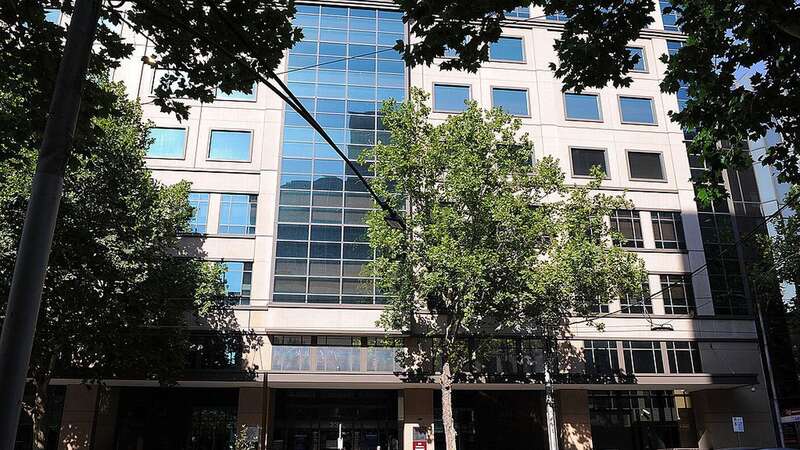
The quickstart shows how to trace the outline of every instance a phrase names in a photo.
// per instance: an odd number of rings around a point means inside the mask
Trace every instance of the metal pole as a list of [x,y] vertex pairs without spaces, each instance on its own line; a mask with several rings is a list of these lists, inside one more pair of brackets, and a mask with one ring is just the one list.
[[39,155],[16,261],[0,343],[0,450],[13,450],[31,353],[52,240],[62,193],[65,169],[77,121],[83,87],[99,14],[99,2],[95,0],[77,0],[67,33],[64,51],[58,72]]
[[771,360],[771,356],[766,333],[766,329],[761,308],[759,290],[757,286],[754,286],[755,299],[754,297],[756,317],[757,315],[756,325],[757,333],[762,354],[762,366],[765,372],[767,392],[771,406],[771,413],[774,424],[774,429],[778,446],[782,448],[785,447],[779,404],[777,396],[777,392],[774,381],[774,374]]
[[554,341],[546,337],[545,342],[544,369],[545,408],[548,443],[548,450],[559,450],[559,442],[557,429],[555,389],[552,382],[552,375],[551,371],[556,370],[557,364],[554,363],[555,359],[555,350]]

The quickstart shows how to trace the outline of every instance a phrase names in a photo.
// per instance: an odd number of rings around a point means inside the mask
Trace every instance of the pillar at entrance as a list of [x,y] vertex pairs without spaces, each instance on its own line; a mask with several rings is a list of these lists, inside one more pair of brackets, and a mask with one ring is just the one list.
[[237,419],[237,433],[244,430],[247,436],[248,440],[255,442],[259,440],[262,421],[262,415],[265,411],[262,409],[263,397],[263,388],[240,388],[239,393]]
[[558,398],[558,407],[562,446],[562,450],[592,450],[591,426],[589,413],[588,396],[588,391],[584,390],[557,390]]
[[[426,450],[435,450],[434,446],[433,423],[434,419],[433,404],[433,395],[439,391],[429,389],[404,389],[403,412],[404,417],[403,434],[403,450],[414,450],[415,427],[427,434]],[[421,437],[417,434],[417,438]]]
[[98,397],[98,388],[82,385],[68,385],[66,390],[59,437],[59,450],[86,450],[90,449]]

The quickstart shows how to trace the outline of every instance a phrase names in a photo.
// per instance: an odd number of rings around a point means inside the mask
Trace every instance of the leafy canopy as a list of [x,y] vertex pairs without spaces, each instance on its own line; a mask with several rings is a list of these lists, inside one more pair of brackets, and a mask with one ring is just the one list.
[[413,88],[408,101],[399,105],[390,99],[385,105],[383,122],[391,134],[391,143],[375,146],[375,188],[383,195],[388,196],[398,209],[405,207],[406,230],[389,227],[378,210],[368,217],[370,243],[379,254],[371,266],[381,288],[390,299],[380,321],[384,327],[442,336],[451,341],[458,336],[507,331],[536,336],[554,336],[564,329],[566,319],[573,314],[591,317],[597,305],[641,288],[644,267],[637,256],[610,244],[613,237],[604,218],[612,209],[630,207],[625,198],[598,193],[599,177],[587,186],[567,186],[557,161],[549,156],[531,163],[533,149],[527,134],[520,134],[520,121],[498,109],[483,111],[472,101],[466,111],[437,125],[431,123],[428,95]]
[[[119,34],[124,27],[148,37],[149,50],[158,58],[158,67],[168,71],[154,90],[154,104],[161,107],[162,112],[175,113],[179,119],[188,119],[189,109],[184,99],[199,100],[206,103],[213,102],[217,88],[226,93],[237,91],[251,92],[256,81],[254,73],[235,60],[243,61],[246,65],[260,73],[267,73],[277,68],[286,50],[302,37],[300,30],[292,26],[291,20],[296,11],[293,0],[279,0],[267,2],[259,0],[197,0],[189,2],[181,0],[141,0],[119,1],[93,0],[100,6],[98,27],[90,69],[90,73],[106,73],[119,66],[122,60],[133,57],[134,45]],[[74,0],[46,2],[38,0],[0,2],[0,49],[4,54],[3,63],[11,62],[13,66],[27,66],[35,71],[30,72],[43,89],[36,92],[48,100],[61,54],[60,50],[67,29],[45,20],[45,5],[49,4],[67,14],[73,13]],[[29,113],[38,121],[43,121],[49,101],[35,100],[32,105],[38,107]],[[52,57],[46,60],[35,52],[45,49]],[[3,76],[21,76],[24,72],[10,72],[6,69]],[[90,93],[83,101],[92,107],[94,103]]]
[[[677,24],[687,36],[685,44],[673,58],[661,57],[669,65],[661,85],[662,92],[673,93],[685,88],[691,98],[682,110],[671,112],[671,117],[685,129],[694,131],[695,138],[687,147],[691,154],[701,155],[711,170],[699,183],[701,197],[714,198],[723,194],[718,175],[722,169],[747,167],[751,162],[750,155],[739,146],[726,144],[759,138],[772,128],[783,136],[783,142],[771,147],[761,162],[777,168],[781,181],[800,184],[800,76],[800,3],[793,0],[727,0],[711,2],[703,0],[672,0],[673,11],[680,15]],[[534,0],[532,5],[542,7],[547,15],[559,11],[569,18],[554,45],[559,60],[550,64],[556,76],[562,80],[564,90],[630,86],[633,80],[628,74],[635,62],[625,48],[651,24],[656,0]],[[441,62],[441,68],[474,71],[488,59],[488,45],[500,38],[505,12],[532,3],[526,0],[445,0],[439,1],[397,0],[407,17],[416,36],[413,45],[399,44],[409,64],[432,64],[435,58],[443,56],[446,47],[456,51],[458,58]]]

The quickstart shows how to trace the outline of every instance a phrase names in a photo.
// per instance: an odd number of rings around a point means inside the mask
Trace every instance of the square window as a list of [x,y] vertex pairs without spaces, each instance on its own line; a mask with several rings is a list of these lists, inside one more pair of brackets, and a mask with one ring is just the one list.
[[212,160],[237,161],[249,161],[252,135],[251,131],[234,131],[212,130],[208,155],[208,158]]
[[237,194],[222,194],[220,206],[219,233],[225,234],[251,235],[255,234],[256,217],[257,199],[257,195]]
[[524,58],[523,39],[515,37],[500,37],[497,42],[490,44],[489,51],[489,57],[491,61],[500,61],[523,62]]
[[186,145],[186,129],[182,128],[173,128],[153,127],[148,130],[148,136],[152,141],[147,150],[146,156],[150,158],[160,158],[183,159]]
[[603,121],[599,102],[599,96],[595,94],[564,93],[565,110],[567,120]]
[[460,112],[467,109],[466,101],[470,99],[470,87],[462,85],[453,85],[435,84],[433,96],[434,106],[434,111],[447,112]]
[[61,15],[61,10],[57,8],[47,8],[44,10],[45,16],[45,21],[57,24],[59,23]]
[[251,292],[252,276],[252,262],[222,262],[225,269],[223,277],[227,295],[241,304],[249,304]]
[[636,180],[665,180],[661,153],[645,152],[641,152],[629,151],[627,155],[628,159],[630,175],[631,179]]
[[633,56],[638,57],[638,60],[634,64],[632,71],[637,72],[647,72],[646,62],[645,57],[645,52],[643,48],[639,47],[627,47],[628,52]]
[[251,93],[246,93],[242,91],[233,91],[229,93],[224,92],[218,88],[216,92],[216,99],[219,100],[247,101],[255,101],[257,97],[257,93],[256,84],[254,84],[251,89]]
[[497,88],[492,88],[492,107],[500,108],[511,115],[529,117],[528,92],[524,89]]
[[621,115],[621,119],[623,123],[636,124],[657,124],[656,120],[653,100],[650,98],[626,97],[620,97],[619,100]]
[[656,248],[663,249],[686,249],[686,244],[683,229],[681,214],[680,212],[675,212],[653,211],[651,215]]
[[605,150],[595,149],[571,148],[571,153],[572,171],[574,176],[591,176],[591,169],[594,167],[598,167],[606,174],[608,174],[608,170]]

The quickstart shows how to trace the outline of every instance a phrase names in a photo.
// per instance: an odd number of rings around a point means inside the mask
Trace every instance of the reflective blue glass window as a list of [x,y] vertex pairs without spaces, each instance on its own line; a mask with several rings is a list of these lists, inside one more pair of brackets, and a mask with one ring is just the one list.
[[564,100],[567,120],[577,120],[602,121],[602,116],[599,101],[599,96],[595,94],[564,93]]
[[456,85],[435,84],[433,93],[434,111],[451,112],[460,112],[467,109],[466,101],[470,99],[470,86]]
[[530,18],[530,8],[521,6],[516,8],[505,13],[506,17],[511,18],[526,18],[524,19]]
[[252,133],[249,131],[234,131],[212,130],[208,158],[216,160],[245,161],[250,161],[250,153]]
[[57,24],[59,23],[61,15],[61,10],[57,8],[47,8],[44,10],[45,16],[45,21]]
[[197,193],[193,192],[189,194],[189,202],[193,210],[193,214],[190,220],[189,225],[191,232],[203,234],[207,232],[208,211],[209,205],[209,193]]
[[218,230],[219,234],[251,235],[255,234],[257,203],[257,196],[245,194],[222,194],[220,206],[219,226]]
[[647,70],[644,49],[639,47],[627,47],[628,52],[632,55],[638,57],[638,59],[631,70],[638,72],[646,72]]
[[546,18],[547,20],[559,22],[565,22],[569,20],[569,16],[564,13],[560,11],[558,11],[553,14],[547,15]]
[[492,106],[494,107],[503,109],[507,113],[518,116],[529,116],[528,92],[524,89],[496,88],[492,88]]
[[148,148],[146,156],[152,158],[171,158],[180,159],[184,158],[184,154],[186,143],[186,130],[182,128],[165,128],[156,127],[148,129],[148,136],[153,140]]
[[[333,7],[309,7],[301,4],[298,11],[303,15],[304,39],[289,50],[290,67],[303,69],[288,74],[291,89],[296,93],[301,91],[302,102],[327,131],[333,141],[352,159],[374,146],[378,136],[380,101],[389,97],[405,99],[405,65],[400,55],[390,47],[404,38],[405,26],[400,12],[361,8]],[[344,206],[371,208],[371,202],[349,201],[351,194],[362,195],[364,188],[330,145],[318,134],[303,124],[302,118],[285,109],[279,201],[277,240],[273,300],[284,302],[302,302],[347,303],[353,301],[341,289],[342,268],[356,262],[363,265],[363,254],[349,247],[345,256],[342,244],[344,227],[366,231],[363,215],[353,214]],[[375,303],[371,287],[370,292],[358,297],[362,303]],[[372,174],[365,166],[361,172],[369,178]],[[308,33],[309,28],[320,31]]]
[[500,37],[497,42],[490,44],[489,52],[490,60],[497,61],[509,61],[520,62],[524,61],[523,39],[514,37]]
[[234,300],[243,305],[249,304],[251,294],[252,278],[252,262],[226,262],[220,263],[226,268],[223,276],[227,295]]
[[656,120],[653,100],[649,98],[627,97],[619,97],[622,122],[626,123],[641,124],[656,124]]
[[677,24],[680,17],[680,15],[677,11],[673,10],[668,13],[664,12],[666,8],[671,8],[672,4],[670,0],[659,0],[659,8],[661,12],[664,29],[670,31],[681,31]]
[[217,89],[216,95],[216,99],[221,100],[227,100],[250,101],[256,101],[256,85],[254,85],[250,93],[246,93],[242,91],[233,91],[229,93],[224,93],[221,89]]

